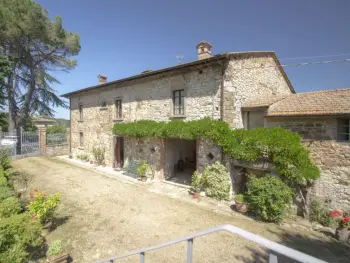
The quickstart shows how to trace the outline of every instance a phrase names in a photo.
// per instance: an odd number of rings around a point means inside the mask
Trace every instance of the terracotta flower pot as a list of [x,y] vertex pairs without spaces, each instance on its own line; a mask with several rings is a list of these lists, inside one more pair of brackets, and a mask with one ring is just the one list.
[[246,213],[248,210],[248,204],[247,202],[243,202],[236,200],[235,201],[235,207],[238,212],[242,213]]
[[199,198],[200,195],[199,192],[194,192],[193,194],[193,198]]
[[50,262],[55,263],[68,263],[70,258],[69,254],[61,254],[61,255],[54,257],[51,258]]
[[146,182],[147,181],[147,177],[146,176],[142,176],[141,179],[142,182]]

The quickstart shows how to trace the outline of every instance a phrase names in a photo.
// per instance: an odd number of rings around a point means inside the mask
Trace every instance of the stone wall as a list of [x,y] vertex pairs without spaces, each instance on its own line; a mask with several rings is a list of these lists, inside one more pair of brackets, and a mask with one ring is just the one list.
[[232,107],[235,109],[231,112],[225,112],[224,120],[232,125],[232,127],[239,128],[243,128],[243,120],[241,106],[248,102],[265,96],[284,95],[292,94],[292,92],[280,69],[275,62],[275,58],[271,55],[244,55],[240,57],[236,56],[230,60],[225,74],[224,89],[225,96],[230,96],[231,93],[233,97]]
[[336,118],[330,117],[307,118],[292,118],[278,119],[272,118],[268,119],[268,127],[282,127],[298,133],[302,136],[304,145],[310,150],[310,156],[313,161],[320,169],[321,175],[314,185],[312,193],[313,196],[322,200],[329,199],[332,201],[332,206],[341,208],[350,209],[350,142],[336,142],[337,132],[337,125]]
[[164,149],[165,139],[156,139],[150,138],[144,139],[130,138],[126,137],[124,143],[124,165],[123,170],[124,170],[132,174],[137,174],[137,167],[145,161],[151,165],[154,171],[155,179],[164,179]]
[[197,171],[202,172],[203,168],[207,165],[209,165],[217,161],[221,162],[222,160],[222,149],[221,147],[217,145],[208,138],[203,138],[199,140],[197,140],[196,152],[197,158]]
[[[82,152],[91,153],[93,147],[97,145],[102,145],[106,150],[106,164],[112,167],[114,158],[113,153],[113,136],[111,130],[114,124],[120,122],[131,122],[137,120],[148,119],[158,121],[167,121],[178,119],[178,116],[173,116],[172,111],[173,104],[172,99],[172,90],[185,89],[185,115],[179,119],[190,120],[194,120],[209,117],[216,119],[220,119],[220,97],[221,69],[218,64],[217,66],[207,66],[200,69],[192,69],[180,74],[165,76],[149,77],[141,81],[136,81],[127,83],[121,86],[111,85],[105,88],[87,92],[83,92],[71,98],[71,121],[72,137],[71,139],[73,155]],[[117,98],[122,99],[122,105],[123,119],[116,119],[116,108],[114,104]],[[79,147],[79,132],[83,132],[84,136],[84,147]],[[83,121],[79,117],[79,104],[83,105]],[[100,107],[103,103],[107,103],[107,107]]]
[[69,153],[69,148],[67,142],[66,144],[50,145],[46,145],[46,156],[53,157],[53,156],[68,155]]

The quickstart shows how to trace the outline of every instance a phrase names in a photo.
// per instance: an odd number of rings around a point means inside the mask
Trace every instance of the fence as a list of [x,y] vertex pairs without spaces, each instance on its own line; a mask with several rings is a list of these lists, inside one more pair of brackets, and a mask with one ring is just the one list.
[[49,145],[54,145],[67,144],[67,134],[65,133],[59,133],[55,134],[46,134],[46,144]]
[[22,131],[18,135],[17,132],[0,132],[0,148],[3,149],[8,150],[9,154],[14,158],[18,158],[22,157],[40,155],[39,131]]

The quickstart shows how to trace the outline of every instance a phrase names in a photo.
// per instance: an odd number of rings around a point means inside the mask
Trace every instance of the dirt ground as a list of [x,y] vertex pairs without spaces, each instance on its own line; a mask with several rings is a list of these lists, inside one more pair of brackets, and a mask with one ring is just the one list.
[[[62,199],[57,222],[57,227],[46,237],[49,242],[60,238],[66,245],[66,249],[70,254],[75,262],[91,262],[154,245],[222,224],[231,224],[274,241],[279,242],[329,262],[349,262],[350,254],[350,248],[322,234],[310,230],[306,227],[290,224],[283,226],[259,223],[245,217],[215,212],[199,206],[150,191],[147,186],[135,184],[119,179],[113,179],[83,168],[80,168],[53,158],[39,157],[32,157],[13,162],[14,169],[27,172],[33,175],[30,184],[30,189],[38,188],[49,193],[60,192]],[[217,233],[209,236],[199,238],[194,240],[194,262],[265,262],[266,254],[263,249],[240,237],[224,233]],[[186,244],[184,243],[146,254],[146,262],[186,262]],[[133,257],[120,262],[138,262],[138,257]]]

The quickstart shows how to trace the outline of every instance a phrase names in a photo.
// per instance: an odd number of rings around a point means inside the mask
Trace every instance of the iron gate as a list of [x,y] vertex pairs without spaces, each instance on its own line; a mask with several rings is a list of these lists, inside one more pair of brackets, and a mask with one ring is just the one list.
[[0,132],[0,148],[8,151],[12,158],[21,158],[31,156],[35,156],[40,155],[40,140],[39,131],[24,131],[22,130],[19,135],[17,132],[12,133],[6,132]]

